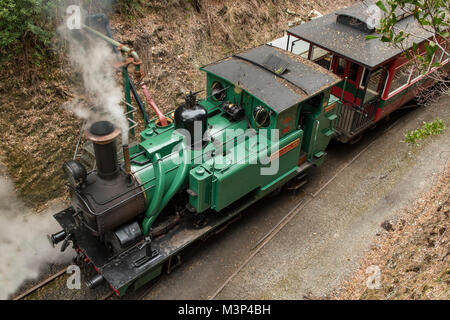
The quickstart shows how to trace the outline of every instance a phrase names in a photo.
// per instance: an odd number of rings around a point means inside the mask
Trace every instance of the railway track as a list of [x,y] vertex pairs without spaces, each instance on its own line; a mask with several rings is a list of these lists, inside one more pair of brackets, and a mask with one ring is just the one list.
[[[39,290],[44,288],[52,283],[66,274],[67,268],[64,268],[46,278],[19,295],[11,299],[14,300],[23,300]],[[136,300],[140,300],[144,299],[156,284],[161,280],[161,276],[157,277],[149,286],[145,288],[137,295]],[[110,290],[109,292],[105,294],[98,298],[98,300],[108,300],[116,298],[121,299],[116,296],[114,291]]]
[[[19,295],[11,299],[14,300],[23,300],[39,290],[44,288],[65,275],[67,271],[67,267],[65,267],[43,280]],[[111,291],[107,293],[99,298],[98,300],[107,300],[115,296],[115,294],[113,290],[109,290]]]
[[57,279],[63,276],[66,272],[67,268],[64,268],[49,277],[27,290],[23,293],[13,298],[12,300],[22,300],[35,292],[40,289],[43,288]]

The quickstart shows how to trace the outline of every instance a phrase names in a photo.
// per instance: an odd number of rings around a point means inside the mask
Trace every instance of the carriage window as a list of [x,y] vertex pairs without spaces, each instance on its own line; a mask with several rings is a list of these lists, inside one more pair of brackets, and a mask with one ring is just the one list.
[[306,59],[308,58],[310,43],[300,39],[297,39],[293,38],[290,44],[289,50],[293,53],[302,57]]
[[212,97],[214,101],[224,101],[226,97],[226,92],[224,87],[220,82],[216,81],[214,81],[211,86],[211,97]]
[[390,93],[398,92],[400,90],[405,87],[406,87],[409,82],[410,77],[411,73],[411,62],[408,62],[403,65],[399,67],[397,67],[393,76],[392,83],[391,81]]
[[370,70],[366,68],[364,68],[363,76],[361,78],[360,82],[360,86],[361,88],[365,88],[366,83],[368,75]]
[[350,69],[349,72],[348,79],[352,81],[356,81],[358,75],[359,65],[355,63],[351,63]]
[[346,60],[342,58],[337,58],[338,60],[338,62],[336,70],[336,74],[340,75],[344,75],[345,71],[346,64]]
[[330,69],[332,57],[331,53],[328,51],[323,49],[316,46],[312,46],[311,60],[318,64],[326,69]]
[[[365,103],[374,98],[380,95],[384,87],[385,78],[385,70],[381,67],[371,71],[370,76],[369,75],[369,71],[367,68],[365,71],[365,75],[363,80],[362,87],[365,87],[367,84],[367,88],[363,103]],[[369,77],[368,82],[367,79],[368,75]]]
[[433,57],[433,60],[431,64],[430,63],[430,67],[435,63],[440,62],[441,60],[442,55],[442,51],[438,46]]

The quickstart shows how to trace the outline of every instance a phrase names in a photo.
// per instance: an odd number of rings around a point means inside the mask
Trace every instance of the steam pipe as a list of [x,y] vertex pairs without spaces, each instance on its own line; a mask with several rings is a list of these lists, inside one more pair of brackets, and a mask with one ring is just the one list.
[[[120,50],[132,56],[135,62],[137,63],[141,63],[141,61],[138,56],[137,52],[113,39],[82,23],[82,27],[92,34],[98,37],[112,45],[116,47]],[[136,67],[140,67],[137,64]]]
[[183,159],[180,166],[178,170],[175,178],[169,189],[166,193],[161,202],[159,211],[163,209],[174,195],[178,192],[182,184],[185,180],[188,172],[188,165],[190,162],[190,153],[184,141],[181,142],[182,154]]
[[[187,147],[185,142],[181,141],[181,146],[183,154],[182,157],[183,159],[175,177],[172,183],[162,199],[158,198],[162,196],[162,191],[160,192],[165,186],[163,185],[161,190],[159,183],[162,179],[160,178],[158,180],[158,185],[153,199],[152,204],[149,208],[146,213],[147,218],[144,219],[143,228],[144,235],[147,234],[151,226],[161,212],[173,196],[178,192],[186,178],[188,171],[190,161],[189,160],[190,154]],[[155,173],[158,177],[162,177],[166,174],[162,165],[161,164],[159,169],[155,167]],[[153,206],[154,201],[155,205]]]
[[145,110],[144,106],[138,94],[134,85],[131,81],[132,80],[128,79],[130,86],[131,91],[138,105],[144,119],[145,124],[148,125],[150,121],[147,113]]
[[159,209],[160,205],[163,195],[165,187],[165,171],[161,160],[161,156],[158,152],[153,156],[152,160],[155,176],[157,180],[156,183],[156,189],[151,202],[145,214],[146,218],[144,219],[142,227],[144,236],[148,234],[150,227],[156,218],[157,216],[157,210]]
[[66,239],[67,233],[63,230],[61,231],[51,235],[47,235],[47,237],[49,241],[53,248],[54,246],[60,242]]
[[137,53],[137,52],[113,39],[84,24],[82,24],[83,28],[92,34],[96,36],[117,48],[119,50],[126,53],[132,57],[134,62],[133,63],[135,66],[135,74],[139,76],[140,77],[142,77],[142,73],[140,69],[140,65],[142,62]]
[[167,119],[157,106],[151,97],[143,80],[140,84],[140,85],[142,89],[146,100],[149,105],[150,105],[157,115],[159,119],[161,126],[165,127],[166,125],[167,127],[168,123]]

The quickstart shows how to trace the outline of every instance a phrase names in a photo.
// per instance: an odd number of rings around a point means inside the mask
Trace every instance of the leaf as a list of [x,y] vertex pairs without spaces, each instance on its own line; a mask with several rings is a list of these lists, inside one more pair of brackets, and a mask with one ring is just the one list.
[[372,35],[368,35],[365,37],[365,41],[366,40],[378,39],[380,37],[378,36]]
[[384,4],[381,0],[380,0],[376,2],[376,5],[383,11],[387,13],[387,10]]
[[441,65],[440,62],[435,62],[434,64],[433,62],[432,68],[439,67]]

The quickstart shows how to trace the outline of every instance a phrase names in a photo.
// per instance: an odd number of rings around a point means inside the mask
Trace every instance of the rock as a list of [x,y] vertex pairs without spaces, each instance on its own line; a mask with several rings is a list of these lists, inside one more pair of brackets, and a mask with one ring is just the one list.
[[420,266],[416,265],[412,266],[406,269],[405,271],[408,272],[416,272],[416,273],[420,271]]
[[385,229],[387,231],[392,231],[394,230],[392,224],[387,220],[385,221],[381,224],[381,227]]

